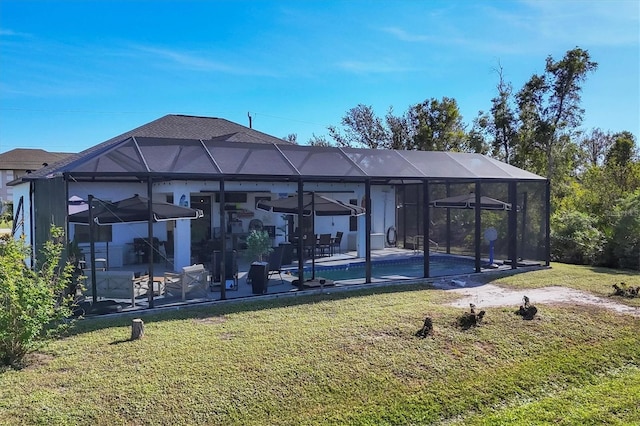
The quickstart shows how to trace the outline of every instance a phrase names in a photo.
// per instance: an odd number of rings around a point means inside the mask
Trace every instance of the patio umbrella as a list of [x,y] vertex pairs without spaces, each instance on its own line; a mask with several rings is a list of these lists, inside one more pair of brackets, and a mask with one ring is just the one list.
[[[350,204],[311,192],[303,194],[303,210],[302,214],[305,216],[336,216],[340,215],[351,216],[357,216],[365,213],[365,209],[359,206]],[[261,201],[257,203],[257,208],[275,213],[299,214],[298,203],[299,197],[295,195],[290,197],[269,201]]]
[[75,195],[69,198],[68,203],[68,213],[69,215],[77,213],[88,209],[88,205],[86,201],[80,197],[79,197]]
[[[103,225],[123,223],[146,223],[149,219],[148,203],[149,199],[136,194],[132,197],[116,202],[101,202],[100,205],[93,208],[92,214],[94,222],[99,225]],[[159,201],[152,201],[152,208],[153,222],[167,221],[178,219],[196,219],[202,217],[202,211]],[[89,224],[89,209],[85,210],[68,216],[71,223],[80,223]]]
[[[296,195],[285,198],[269,201],[261,201],[257,203],[256,207],[260,209],[275,213],[294,214],[301,214],[307,216],[358,216],[365,213],[365,209],[359,206],[346,203],[325,196],[319,195],[314,192],[303,193],[302,199],[303,205],[302,213],[299,209],[299,196]],[[315,279],[315,242],[312,248],[312,279]],[[299,273],[301,286],[303,277]],[[311,231],[315,236],[315,228]],[[301,265],[299,270],[302,271]]]
[[[464,195],[449,197],[430,202],[430,206],[438,208],[474,209],[476,205],[476,197],[474,193],[470,193]],[[492,198],[484,196],[480,196],[480,208],[484,210],[503,210],[507,211],[511,210],[511,204]]]
[[[94,207],[68,216],[70,222],[90,225],[90,241],[92,256],[94,252],[94,244],[92,228],[94,224],[103,225],[134,223],[148,223],[151,217],[153,222],[167,221],[178,219],[196,219],[202,217],[204,213],[200,210],[179,206],[164,202],[156,201],[151,202],[151,215],[149,209],[149,198],[135,194],[134,196],[117,202],[108,202],[100,200],[100,205],[93,206],[95,198],[90,195],[88,204]],[[95,271],[92,270],[92,286],[93,302],[97,302],[97,291]],[[152,254],[149,258],[149,274],[152,275],[153,267],[153,258]],[[149,294],[150,304],[152,304],[153,292],[153,283]],[[153,249],[151,226],[148,242]],[[92,269],[94,263],[92,259]]]

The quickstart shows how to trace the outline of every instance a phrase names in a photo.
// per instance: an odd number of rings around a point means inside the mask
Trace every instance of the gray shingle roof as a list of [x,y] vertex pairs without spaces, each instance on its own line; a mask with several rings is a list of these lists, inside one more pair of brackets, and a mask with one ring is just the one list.
[[17,148],[0,154],[0,169],[5,170],[36,170],[42,168],[44,164],[53,164],[73,154],[69,153],[51,152],[41,149],[31,149]]
[[83,157],[89,157],[105,150],[130,137],[151,137],[160,138],[218,140],[243,141],[247,142],[277,144],[292,144],[290,142],[221,118],[180,115],[169,114],[132,130],[124,133],[83,151],[77,154],[72,155],[54,164],[51,161],[49,166],[31,174],[30,178],[45,177],[53,171],[57,170]]

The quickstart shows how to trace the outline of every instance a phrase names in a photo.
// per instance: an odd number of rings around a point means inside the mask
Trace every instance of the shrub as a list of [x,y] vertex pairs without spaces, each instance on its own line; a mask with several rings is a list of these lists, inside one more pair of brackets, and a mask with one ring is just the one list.
[[581,212],[573,211],[562,211],[553,215],[551,219],[552,228],[551,237],[551,250],[552,260],[568,263],[581,264],[590,264],[594,263],[603,251],[606,240],[604,234],[596,228],[595,220],[586,214]]
[[43,261],[37,270],[32,270],[25,264],[25,258],[30,254],[30,248],[26,243],[24,237],[18,240],[9,239],[0,243],[0,364],[16,368],[20,367],[26,354],[39,348],[45,340],[66,328],[70,323],[64,320],[71,315],[71,295],[65,297],[65,291],[70,284],[73,268],[71,264],[59,265],[63,247],[63,229],[54,226],[51,231],[52,239],[44,244],[42,256]]
[[640,270],[640,189],[634,193],[623,199],[615,211],[615,220],[613,234],[610,241],[610,245],[613,258],[617,260],[617,267],[628,269],[633,269]]

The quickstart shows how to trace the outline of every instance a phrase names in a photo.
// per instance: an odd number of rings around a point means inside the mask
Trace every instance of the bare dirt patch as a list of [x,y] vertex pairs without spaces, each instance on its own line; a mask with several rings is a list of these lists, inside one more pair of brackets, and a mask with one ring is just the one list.
[[554,286],[532,289],[519,289],[515,290],[504,288],[491,284],[483,284],[459,280],[452,280],[433,283],[438,288],[458,294],[462,297],[449,304],[456,307],[468,307],[471,302],[479,307],[518,306],[522,304],[523,296],[527,296],[536,305],[545,303],[556,304],[579,304],[596,306],[624,314],[640,317],[640,308],[628,306],[611,300],[593,295],[589,293],[561,286]]
[[222,316],[213,316],[211,317],[200,318],[196,318],[192,321],[197,324],[208,325],[212,325],[221,324],[227,321],[226,317]]

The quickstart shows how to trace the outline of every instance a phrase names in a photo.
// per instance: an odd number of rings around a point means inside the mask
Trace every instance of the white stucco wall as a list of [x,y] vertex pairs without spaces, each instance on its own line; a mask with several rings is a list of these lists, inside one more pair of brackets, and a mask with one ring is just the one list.
[[[250,219],[260,219],[265,226],[285,227],[285,221],[281,215],[255,209],[255,197],[268,196],[274,199],[296,194],[298,187],[296,183],[225,182],[225,192],[244,192],[248,194],[246,202],[240,206],[255,212],[252,218],[241,218],[243,229],[247,232]],[[219,183],[207,181],[171,181],[153,184],[154,200],[165,201],[168,195],[172,195],[175,204],[179,204],[182,197],[189,203],[191,195],[199,194],[212,196],[212,217],[211,230],[220,226],[219,206],[212,194],[219,191]],[[90,184],[86,183],[69,183],[69,196],[78,196],[86,200],[90,194],[97,198],[109,201],[117,201],[137,194],[148,196],[146,183],[129,184],[115,183]],[[372,208],[372,234],[384,234],[389,226],[395,226],[395,194],[392,186],[371,186]],[[364,184],[330,183],[307,183],[304,187],[304,191],[314,191],[346,203],[353,199],[357,199],[360,205],[364,194]],[[173,228],[174,238],[174,265],[176,270],[191,264],[191,220],[178,220]],[[127,252],[132,249],[133,238],[146,238],[148,234],[147,224],[123,224],[112,227],[112,246],[124,246],[125,262],[129,261]],[[343,231],[345,235],[342,242],[342,251],[347,250],[349,227],[349,216],[344,216],[315,217],[315,229],[317,234],[328,233],[335,235],[337,231]],[[154,236],[161,240],[167,240],[167,222],[154,224]],[[358,232],[358,249],[364,250],[364,233]],[[358,230],[364,230],[364,215],[359,219]],[[284,240],[284,235],[280,235],[273,243],[277,244]],[[73,225],[69,236],[73,239]],[[283,233],[276,229],[277,234]]]
[[[20,236],[24,235],[27,243],[33,247],[33,225],[31,219],[31,214],[32,204],[30,196],[30,183],[22,183],[13,187],[13,210],[12,215],[15,219],[20,199],[23,198],[23,206],[20,214],[18,220],[23,220],[23,225],[16,228],[15,238],[19,238]],[[32,265],[32,259],[30,258],[25,260],[30,268]]]

